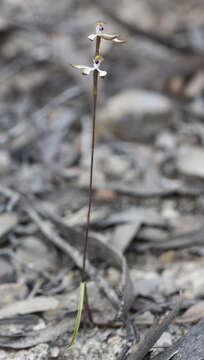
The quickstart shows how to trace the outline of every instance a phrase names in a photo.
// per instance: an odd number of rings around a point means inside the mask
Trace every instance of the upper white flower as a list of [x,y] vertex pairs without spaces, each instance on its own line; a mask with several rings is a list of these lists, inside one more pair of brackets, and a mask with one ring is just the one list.
[[96,24],[96,33],[88,36],[88,39],[92,41],[98,36],[106,40],[111,40],[117,43],[123,43],[126,41],[119,39],[119,34],[108,34],[104,33],[105,28],[104,25],[107,24],[103,21],[98,21]]
[[100,70],[100,65],[104,58],[99,55],[97,55],[93,60],[93,67],[91,67],[83,65],[79,65],[69,64],[73,67],[77,69],[82,69],[82,74],[84,75],[88,75],[92,72],[96,70],[99,72],[99,76],[103,78],[107,75],[107,72],[103,70]]

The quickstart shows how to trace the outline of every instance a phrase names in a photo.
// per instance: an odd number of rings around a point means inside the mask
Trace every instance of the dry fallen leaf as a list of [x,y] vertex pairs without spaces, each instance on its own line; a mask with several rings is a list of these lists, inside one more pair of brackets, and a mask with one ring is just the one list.
[[191,306],[182,316],[177,319],[177,322],[183,322],[181,323],[191,322],[195,322],[199,321],[203,316],[204,318],[204,301],[201,301]]
[[0,311],[0,319],[8,318],[14,316],[24,314],[29,314],[37,312],[41,312],[46,311],[57,308],[59,302],[56,298],[52,297],[44,297],[40,296],[38,297],[32,298],[24,300],[18,301],[3,307]]

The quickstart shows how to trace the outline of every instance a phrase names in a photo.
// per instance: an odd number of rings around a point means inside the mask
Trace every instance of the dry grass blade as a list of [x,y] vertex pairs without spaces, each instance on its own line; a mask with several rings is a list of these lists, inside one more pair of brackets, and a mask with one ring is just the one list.
[[80,284],[80,289],[79,300],[78,311],[75,326],[74,330],[73,335],[70,342],[67,347],[68,348],[72,346],[76,338],[79,328],[81,320],[81,318],[83,307],[84,302],[85,288],[85,284],[84,282]]

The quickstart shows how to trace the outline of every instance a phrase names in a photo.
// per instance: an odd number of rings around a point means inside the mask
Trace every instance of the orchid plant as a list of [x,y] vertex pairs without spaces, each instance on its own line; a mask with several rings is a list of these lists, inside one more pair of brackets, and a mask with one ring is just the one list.
[[124,40],[120,39],[118,34],[110,34],[104,33],[105,27],[106,22],[102,21],[98,21],[96,24],[96,33],[89,35],[88,38],[91,41],[96,41],[95,54],[93,61],[93,66],[80,65],[70,64],[73,68],[81,70],[83,75],[88,75],[93,73],[93,104],[92,133],[91,156],[90,173],[89,190],[88,209],[86,225],[85,238],[83,256],[83,261],[81,273],[81,279],[78,310],[75,326],[74,332],[71,340],[68,346],[69,347],[73,344],[76,338],[79,329],[83,307],[85,305],[86,314],[87,314],[90,325],[94,325],[90,309],[88,303],[88,297],[86,289],[86,264],[88,244],[89,227],[92,202],[93,188],[92,186],[93,182],[93,171],[94,159],[95,137],[96,111],[97,98],[98,80],[98,76],[101,78],[105,78],[107,75],[107,71],[100,69],[100,65],[104,59],[100,54],[100,48],[101,40],[108,40],[117,43],[121,44],[126,42]]

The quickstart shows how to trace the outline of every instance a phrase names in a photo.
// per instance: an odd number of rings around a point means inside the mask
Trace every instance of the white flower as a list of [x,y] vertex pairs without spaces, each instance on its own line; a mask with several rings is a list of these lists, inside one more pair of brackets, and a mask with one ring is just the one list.
[[117,43],[123,43],[126,41],[119,39],[119,34],[108,34],[104,33],[104,29],[105,29],[104,25],[107,24],[103,21],[98,21],[96,24],[96,33],[94,34],[89,35],[88,38],[89,40],[94,41],[94,38],[95,40],[97,36],[106,40],[110,40]]
[[107,75],[107,72],[103,70],[100,70],[100,65],[104,58],[99,55],[97,55],[93,60],[93,67],[86,66],[84,65],[78,65],[70,64],[73,68],[80,69],[82,69],[82,74],[84,75],[88,75],[92,72],[96,70],[99,72],[99,76],[103,78]]

